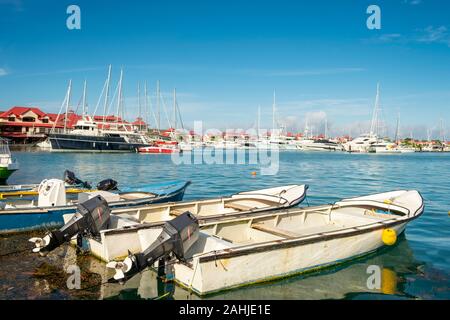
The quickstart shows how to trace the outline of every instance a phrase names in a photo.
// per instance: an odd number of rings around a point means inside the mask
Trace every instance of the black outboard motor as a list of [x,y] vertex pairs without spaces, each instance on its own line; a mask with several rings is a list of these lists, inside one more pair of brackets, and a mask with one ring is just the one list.
[[36,245],[32,252],[39,252],[42,256],[53,250],[62,244],[69,241],[73,237],[78,234],[95,237],[99,236],[99,232],[108,224],[111,211],[105,199],[99,195],[82,203],[77,205],[77,211],[70,221],[65,224],[61,229],[47,233],[43,238],[32,238],[28,240]]
[[80,185],[84,187],[84,188],[91,189],[91,185],[88,182],[78,179],[72,171],[66,170],[65,169],[64,176],[64,180],[67,184],[72,185]]
[[101,181],[97,184],[97,189],[100,190],[105,191],[118,190],[117,188],[118,182],[112,179],[106,179]]
[[176,218],[165,223],[163,230],[154,243],[143,252],[136,254],[131,254],[122,262],[108,262],[107,267],[116,269],[116,273],[113,278],[118,281],[125,281],[154,263],[158,260],[167,258],[172,253],[181,261],[185,260],[185,255],[189,248],[197,241],[199,234],[199,223],[195,216],[189,212],[185,212]]

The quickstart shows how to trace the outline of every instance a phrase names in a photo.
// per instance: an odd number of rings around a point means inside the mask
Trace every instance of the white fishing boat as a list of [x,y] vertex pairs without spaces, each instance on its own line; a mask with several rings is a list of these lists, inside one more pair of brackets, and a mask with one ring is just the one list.
[[[272,211],[259,215],[254,214],[228,220],[214,220],[203,224],[201,231],[195,233],[195,225],[185,217],[185,225],[179,226],[180,232],[184,232],[180,238],[186,246],[184,252],[178,251],[178,259],[172,260],[166,265],[166,274],[173,278],[176,283],[197,293],[203,295],[251,284],[273,280],[338,264],[373,252],[385,245],[393,245],[408,223],[421,215],[424,209],[423,199],[418,191],[400,190],[396,191],[342,200],[330,205],[314,207]],[[159,234],[163,235],[167,228],[158,228],[151,232],[140,233],[140,242],[146,249],[142,254],[130,255],[122,262],[110,262],[107,266],[116,270],[115,280],[126,279],[163,257],[169,257],[170,250],[160,250],[167,240],[162,236],[157,239]],[[148,259],[142,263],[142,258]]]
[[182,201],[186,188],[190,185],[190,181],[177,181],[151,184],[134,187],[122,188],[120,191],[116,189],[117,182],[111,179],[107,179],[99,183],[96,190],[86,190],[86,192],[72,193],[67,189],[64,181],[57,179],[49,179],[41,182],[37,190],[38,196],[18,198],[19,199],[9,198],[0,202],[0,234],[3,234],[48,228],[62,225],[64,222],[63,215],[77,212],[78,205],[90,199],[101,196],[110,208],[140,207],[148,204],[157,203],[178,201]]
[[[289,185],[279,187],[238,193],[231,196],[204,200],[161,204],[136,208],[127,210],[118,209],[111,212],[107,228],[99,231],[98,237],[86,238],[85,244],[87,249],[95,256],[103,260],[108,261],[126,256],[130,252],[137,253],[145,249],[140,242],[141,234],[153,233],[161,228],[165,221],[169,221],[188,211],[195,215],[198,219],[206,221],[213,219],[232,219],[237,216],[260,213],[270,210],[288,208],[295,206],[302,202],[306,198],[307,185]],[[74,215],[68,214],[63,216],[66,226]]]

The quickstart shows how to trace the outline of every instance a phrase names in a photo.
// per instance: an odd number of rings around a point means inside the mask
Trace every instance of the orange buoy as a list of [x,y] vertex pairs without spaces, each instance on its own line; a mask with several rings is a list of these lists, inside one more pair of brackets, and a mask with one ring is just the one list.
[[256,171],[252,171],[251,174],[252,176],[256,176],[257,175]]

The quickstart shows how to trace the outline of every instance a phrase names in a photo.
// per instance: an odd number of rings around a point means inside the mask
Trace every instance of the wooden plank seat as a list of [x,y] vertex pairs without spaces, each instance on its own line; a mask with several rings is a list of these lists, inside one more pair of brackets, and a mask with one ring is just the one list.
[[299,237],[299,235],[295,233],[285,230],[274,227],[269,226],[261,223],[255,223],[251,225],[251,228],[261,231],[265,232],[278,236],[286,238],[294,238]]
[[224,204],[225,208],[229,208],[234,209],[240,211],[248,211],[254,208],[247,206],[244,205],[231,202]]
[[178,209],[171,209],[169,213],[169,215],[175,216],[179,216],[188,210]]

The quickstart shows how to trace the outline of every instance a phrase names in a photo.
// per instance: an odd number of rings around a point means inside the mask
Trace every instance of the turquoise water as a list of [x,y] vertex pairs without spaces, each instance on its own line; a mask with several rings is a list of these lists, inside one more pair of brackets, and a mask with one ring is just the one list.
[[[231,194],[241,191],[294,183],[299,184],[309,184],[307,203],[311,205],[333,202],[342,198],[401,189],[418,189],[425,199],[425,213],[418,219],[409,224],[405,233],[396,246],[382,250],[375,254],[341,266],[311,275],[294,277],[275,282],[225,292],[208,298],[248,299],[295,299],[310,298],[385,299],[389,298],[450,299],[450,154],[438,153],[422,153],[391,155],[303,152],[280,152],[278,175],[262,176],[257,165],[208,165],[204,164],[190,165],[174,165],[169,155],[55,153],[37,152],[17,152],[13,154],[20,163],[21,169],[12,175],[8,182],[12,184],[38,182],[45,178],[61,178],[65,169],[71,169],[82,179],[96,183],[104,178],[114,178],[121,185],[135,185],[172,180],[192,180],[192,185],[187,189],[185,200]],[[98,298],[149,298],[168,291],[173,298],[199,298],[179,288],[167,285],[162,290],[151,271],[142,274],[143,281],[136,279],[125,287],[101,288]],[[366,285],[367,275],[366,270],[370,264],[379,265],[383,270],[383,284],[381,290],[369,290]],[[256,176],[252,175],[251,171],[257,171]]]

